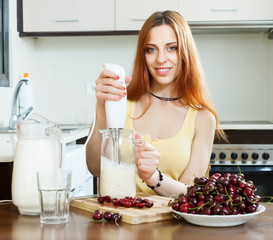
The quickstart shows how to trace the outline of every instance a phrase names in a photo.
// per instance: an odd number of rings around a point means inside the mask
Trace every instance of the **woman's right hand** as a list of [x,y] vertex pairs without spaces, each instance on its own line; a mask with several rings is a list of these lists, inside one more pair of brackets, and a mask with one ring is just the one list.
[[[135,154],[136,164],[138,172],[139,177],[149,185],[155,185],[158,182],[158,178],[154,175],[159,173],[156,170],[158,166],[160,156],[156,148],[153,146],[144,142],[139,134],[136,134],[135,137],[136,145]],[[155,178],[156,179],[156,183],[154,184],[153,183]]]
[[[103,102],[106,100],[110,100],[117,101],[121,99],[122,97],[126,96],[126,87],[122,85],[123,84],[116,80],[120,79],[119,78],[119,76],[113,72],[108,70],[103,70],[100,75],[98,79],[96,81],[95,91],[96,93],[96,97],[98,101]],[[126,86],[131,80],[131,76],[127,76],[125,80]]]

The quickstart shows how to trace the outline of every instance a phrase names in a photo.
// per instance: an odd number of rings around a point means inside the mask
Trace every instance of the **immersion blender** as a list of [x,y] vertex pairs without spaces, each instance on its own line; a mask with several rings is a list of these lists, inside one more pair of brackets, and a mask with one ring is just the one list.
[[[107,124],[109,129],[111,130],[113,138],[113,155],[115,162],[119,163],[119,130],[122,130],[124,127],[126,118],[127,96],[127,95],[123,97],[122,98],[122,99],[118,101],[113,101],[109,100],[105,101],[106,115]],[[108,70],[113,72],[119,76],[118,82],[119,81],[125,88],[125,92],[126,90],[125,77],[125,71],[123,67],[119,65],[107,63],[102,65],[102,70]]]

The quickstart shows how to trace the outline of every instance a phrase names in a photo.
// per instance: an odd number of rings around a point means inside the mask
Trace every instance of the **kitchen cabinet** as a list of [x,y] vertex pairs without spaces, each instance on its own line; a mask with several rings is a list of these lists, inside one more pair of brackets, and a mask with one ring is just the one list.
[[160,11],[169,10],[173,10],[178,11],[178,0],[148,0],[150,1],[144,0],[116,0],[116,9],[115,7],[116,13],[116,30],[140,30],[142,26],[145,21],[153,12]]
[[252,29],[258,32],[269,32],[269,38],[273,38],[273,31],[267,31],[273,28],[273,0],[167,0],[137,0],[60,0],[56,1],[52,0],[17,0],[18,8],[18,29],[20,37],[29,36],[74,36],[97,35],[121,35],[138,34],[138,32],[147,18],[155,11],[174,10],[179,12],[189,24],[192,30],[202,33],[213,33],[215,29],[219,32],[229,30],[229,33],[244,33]]
[[56,1],[52,0],[45,1],[41,0],[18,0],[18,30],[21,36],[73,35],[91,35],[126,34],[135,34],[141,27],[146,19],[155,11],[172,10],[178,10],[178,0],[148,0],[150,1],[142,0],[135,1],[131,0],[60,0]]
[[21,22],[19,25],[19,32],[75,32],[98,31],[114,31],[114,0],[57,0],[59,1],[53,0],[22,0],[18,2],[18,15]]
[[178,12],[184,17],[186,21],[190,22],[201,21],[247,21],[245,20],[255,21],[259,20],[260,21],[273,20],[273,0],[251,0],[253,1],[245,0],[178,0]]
[[66,156],[64,166],[65,169],[73,171],[72,172],[71,193],[71,197],[74,196],[72,197],[86,196],[94,194],[94,190],[93,177],[89,171],[86,164],[85,149],[85,145],[81,144],[67,144],[66,147]]

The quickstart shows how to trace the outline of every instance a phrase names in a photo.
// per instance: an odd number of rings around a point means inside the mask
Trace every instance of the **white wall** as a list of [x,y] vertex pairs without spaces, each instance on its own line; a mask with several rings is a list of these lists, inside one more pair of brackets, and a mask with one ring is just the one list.
[[112,62],[120,64],[124,66],[127,74],[131,74],[131,69],[135,51],[136,40],[136,36],[129,36],[125,37],[119,36],[114,37],[75,37],[65,38],[61,37],[57,38],[22,39],[20,41],[27,42],[32,41],[33,45],[32,54],[34,55],[32,60],[35,66],[30,73],[33,81],[34,95],[36,107],[38,112],[52,120],[60,122],[75,122],[77,111],[88,111],[88,121],[91,121],[94,105],[95,98],[86,93],[86,83],[89,81],[94,82],[99,75],[101,69],[101,65],[105,62]]
[[9,1],[9,6],[10,10],[9,15],[9,40],[10,38],[9,46],[10,50],[9,51],[10,64],[9,65],[10,69],[9,76],[11,80],[11,88],[0,87],[0,126],[8,126],[9,117],[11,110],[11,101],[14,87],[19,80],[19,75],[23,76],[23,73],[35,67],[32,60],[33,51],[32,50],[33,46],[31,41],[24,42],[20,40],[16,31],[17,27],[16,8],[16,1]]
[[258,34],[210,35],[196,35],[195,38],[206,74],[206,78],[216,105],[221,120],[256,121],[260,121],[273,119],[269,114],[272,107],[272,97],[271,99],[273,77],[272,73],[273,55],[273,40],[268,40],[267,34]]
[[[91,122],[95,98],[86,94],[86,81],[94,82],[99,74],[101,66],[104,62],[114,62],[124,66],[127,74],[131,73],[135,52],[137,36],[106,36],[70,37],[19,38],[17,31],[16,6],[15,1],[10,1],[11,71],[12,88],[0,88],[0,125],[7,125],[9,119],[11,100],[14,87],[24,72],[29,72],[33,85],[35,104],[35,111],[53,121],[60,122],[75,122],[77,111],[87,111],[87,122]],[[206,75],[207,81],[220,116],[220,120],[273,120],[273,99],[272,95],[273,83],[273,40],[268,40],[265,34],[240,34],[232,35],[194,35]]]

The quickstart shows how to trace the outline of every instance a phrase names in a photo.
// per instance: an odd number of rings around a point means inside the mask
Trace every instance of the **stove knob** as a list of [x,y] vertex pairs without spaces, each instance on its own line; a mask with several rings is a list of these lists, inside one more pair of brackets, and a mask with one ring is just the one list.
[[210,159],[213,160],[216,158],[216,154],[213,152],[212,151]]
[[252,159],[257,160],[259,158],[259,154],[255,152],[253,153],[252,154]]
[[238,154],[234,152],[232,152],[231,155],[231,159],[236,160],[238,158]]
[[262,157],[264,160],[268,160],[270,156],[269,153],[264,153],[263,152]]
[[247,160],[248,156],[249,155],[245,152],[244,151],[241,155],[241,157],[243,160]]
[[219,157],[222,161],[223,160],[226,158],[226,154],[223,152],[222,151],[219,155]]

